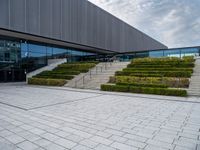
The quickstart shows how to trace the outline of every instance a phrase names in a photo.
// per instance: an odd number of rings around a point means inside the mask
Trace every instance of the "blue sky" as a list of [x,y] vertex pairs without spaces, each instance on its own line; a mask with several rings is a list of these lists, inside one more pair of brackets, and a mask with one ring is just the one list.
[[88,0],[109,12],[147,34],[166,45],[170,48],[175,47],[199,46],[200,46],[200,0]]

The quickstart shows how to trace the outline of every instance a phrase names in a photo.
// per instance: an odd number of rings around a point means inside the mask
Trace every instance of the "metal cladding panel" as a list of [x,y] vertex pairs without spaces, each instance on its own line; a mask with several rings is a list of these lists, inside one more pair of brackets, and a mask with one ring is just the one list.
[[71,5],[70,9],[72,13],[71,14],[71,18],[70,22],[71,24],[71,31],[72,31],[70,36],[71,36],[72,41],[74,42],[78,42],[78,21],[80,18],[80,16],[78,16],[78,0],[71,0]]
[[167,47],[129,25],[100,8],[86,0],[0,0],[0,28],[8,29],[8,30],[21,32],[43,37],[59,40],[67,42],[71,42],[75,44],[79,44],[87,46],[94,47],[94,50],[97,49],[107,50],[117,52],[124,52],[141,51],[155,49],[166,49]]
[[9,27],[9,0],[0,0],[0,27],[10,28]]
[[40,0],[40,34],[43,36],[48,37],[52,37],[52,0]]
[[39,17],[40,13],[39,7],[40,5],[39,0],[34,0],[36,1],[30,0],[26,0],[26,31],[33,34],[39,34],[40,32],[40,22],[39,18],[41,17]]
[[70,24],[68,20],[70,20],[70,9],[69,11],[70,5],[69,6],[70,2],[71,1],[62,0],[61,3],[62,1],[61,13],[62,11],[61,18],[61,39],[68,41],[70,40],[70,35],[69,37],[70,33],[69,35],[70,31]]
[[18,30],[22,32],[25,32],[25,19],[26,21],[25,10],[26,10],[25,7],[25,2],[27,1],[23,0],[10,0],[10,28],[16,30]]
[[61,28],[62,26],[61,27],[62,20],[61,22],[62,16],[62,12],[61,14],[62,8],[61,10],[62,4],[61,0],[53,0],[52,3],[52,7],[53,5],[52,10],[52,35],[54,38],[61,39]]
[[80,37],[80,43],[82,44],[86,44],[87,42],[87,17],[88,19],[87,12],[87,2],[86,4],[83,0],[79,0],[79,10],[81,10],[80,15],[81,13],[81,17],[79,19],[80,23],[78,29],[79,29],[78,34],[79,39]]
[[93,15],[94,16],[93,12],[93,8],[91,3],[90,2],[87,6],[87,45],[92,45],[92,41],[95,40],[91,38],[93,38],[94,26],[94,22],[93,17],[94,19]]

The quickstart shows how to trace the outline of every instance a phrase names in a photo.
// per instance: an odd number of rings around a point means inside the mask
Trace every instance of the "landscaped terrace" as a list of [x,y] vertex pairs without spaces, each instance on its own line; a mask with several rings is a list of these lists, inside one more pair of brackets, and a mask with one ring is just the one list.
[[184,89],[189,87],[190,79],[193,72],[194,62],[194,57],[173,58],[167,58],[144,58],[134,59],[126,68],[121,71],[116,72],[115,76],[110,78],[110,82],[101,86],[101,90],[107,91],[129,92],[134,93],[155,94],[159,95],[180,96],[187,96],[187,91]]
[[98,62],[76,62],[74,63],[65,63],[60,65],[51,71],[44,71],[39,74],[38,74],[32,78],[29,78],[28,80],[28,84],[40,85],[57,86],[61,86],[65,85],[68,81],[69,80],[73,79],[75,76],[81,74],[79,73],[84,73],[89,71],[89,69],[94,67],[97,63]]

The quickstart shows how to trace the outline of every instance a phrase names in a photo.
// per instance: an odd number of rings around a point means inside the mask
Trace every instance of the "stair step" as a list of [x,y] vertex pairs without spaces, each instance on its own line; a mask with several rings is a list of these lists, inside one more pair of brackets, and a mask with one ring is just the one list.
[[[110,78],[110,76],[114,76],[116,71],[120,71],[124,68],[126,68],[129,63],[130,62],[113,62],[111,66],[107,65],[109,66],[105,69],[105,67],[102,67],[102,68],[102,72],[99,72],[101,69],[101,68],[95,68],[91,69],[92,74],[92,78],[90,78],[90,76],[85,77],[85,84],[81,81],[77,84],[77,88],[92,89],[100,89],[101,84],[104,84],[108,82]],[[71,87],[73,87],[75,86],[74,83],[77,79],[81,79],[84,74],[78,77],[80,78],[76,77],[69,83],[65,86]],[[104,64],[100,63],[99,62],[98,67],[100,67]],[[98,70],[98,74],[96,74],[96,73]],[[87,74],[89,74],[88,72]]]

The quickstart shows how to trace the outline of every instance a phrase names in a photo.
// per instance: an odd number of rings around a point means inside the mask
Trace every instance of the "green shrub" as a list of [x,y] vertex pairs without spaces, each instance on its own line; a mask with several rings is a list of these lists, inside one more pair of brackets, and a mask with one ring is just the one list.
[[138,68],[163,68],[161,67],[166,68],[178,68],[176,67],[183,68],[194,67],[194,63],[188,62],[181,62],[183,63],[175,64],[160,64],[162,63],[155,64],[157,63],[153,64],[148,63],[144,64],[146,63],[140,64],[130,64],[129,63],[128,68],[133,68],[131,67]]
[[130,71],[134,72],[147,71],[186,71],[193,72],[193,68],[165,68],[161,67],[163,68],[126,68],[122,70],[125,71]]
[[151,94],[161,95],[172,96],[179,96],[183,97],[187,96],[187,92],[186,90],[174,89],[157,88],[141,87],[137,87],[131,86],[130,88],[130,92],[135,93]]
[[80,71],[76,71],[62,70],[55,70],[51,71],[44,71],[37,75],[45,75],[43,76],[48,75],[46,76],[51,75],[59,75],[57,74],[64,75],[76,75],[80,74]]
[[163,77],[164,78],[160,77],[144,77],[128,76],[115,76],[117,77],[112,77],[114,78],[113,80],[117,83],[133,83],[150,84],[164,84],[170,87],[183,88],[187,88],[189,85],[189,79],[187,78],[179,78]]
[[161,88],[157,88],[143,87],[139,87],[123,85],[119,85],[103,84],[105,85],[101,85],[101,90],[106,91],[124,92],[138,93],[149,94],[163,95],[170,96],[180,96],[184,97],[188,95],[187,94],[186,90],[175,89]]
[[68,64],[64,63],[66,64],[62,64],[57,67],[60,68],[70,69],[83,70],[87,70],[95,66],[97,64],[92,63],[88,63],[76,64]]
[[128,92],[129,90],[129,86],[124,85],[126,86],[122,85],[114,85],[108,84],[104,84],[102,85],[101,86],[101,90],[106,91],[111,91],[124,92]]
[[138,71],[140,72],[136,71],[118,71],[114,74],[117,76],[124,76],[122,75],[130,76],[134,76],[149,77],[160,77],[158,76],[163,77],[161,76],[166,77],[191,77],[192,73],[193,72],[187,71]]
[[66,80],[60,79],[50,79],[36,78],[29,78],[28,80],[28,84],[35,85],[39,85],[54,86],[62,86],[66,84],[68,82]]
[[172,66],[170,65],[162,65],[158,64],[154,65],[148,64],[144,65],[146,64],[138,64],[140,65],[136,64],[130,64],[126,67],[131,68],[163,68],[161,67],[165,68],[169,68]]
[[41,78],[54,79],[63,79],[70,80],[74,78],[74,76],[70,75],[54,74],[46,75],[41,75],[39,74],[33,77],[37,78]]
[[187,62],[194,62],[195,61],[194,56],[184,56],[182,59]]
[[116,85],[125,85],[131,87],[129,86],[142,87],[146,87],[159,88],[168,88],[168,86],[164,84],[154,84],[148,83],[150,84],[145,83],[147,84],[143,83],[116,83]]

